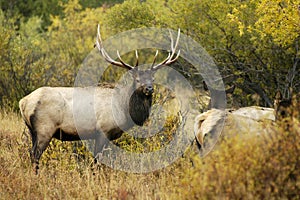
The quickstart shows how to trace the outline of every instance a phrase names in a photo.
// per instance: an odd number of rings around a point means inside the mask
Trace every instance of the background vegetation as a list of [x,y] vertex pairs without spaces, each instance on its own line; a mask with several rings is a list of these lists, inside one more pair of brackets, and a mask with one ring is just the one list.
[[[18,100],[38,87],[46,85],[57,86],[73,86],[74,78],[83,60],[93,48],[97,24],[101,24],[104,39],[122,31],[140,27],[163,27],[177,30],[180,26],[183,33],[190,36],[201,44],[215,60],[227,85],[237,85],[234,95],[235,102],[233,106],[237,107],[256,104],[271,107],[275,91],[279,89],[288,97],[288,90],[291,86],[295,92],[299,91],[300,78],[299,67],[299,35],[300,29],[299,0],[250,0],[244,1],[232,0],[228,1],[220,0],[176,0],[162,1],[154,0],[140,1],[136,0],[118,1],[80,1],[76,0],[64,1],[53,0],[49,1],[40,0],[36,1],[8,1],[0,0],[0,28],[0,105],[12,107],[16,110]],[[176,69],[188,73],[188,63],[182,62]]]
[[[288,127],[277,128],[271,133],[272,137],[258,137],[240,136],[224,140],[217,149],[204,159],[200,159],[192,148],[186,152],[184,157],[165,169],[146,174],[130,174],[102,167],[95,169],[91,168],[92,156],[80,145],[75,152],[70,144],[54,141],[42,157],[41,172],[39,176],[34,175],[30,166],[28,150],[30,141],[23,132],[24,125],[17,113],[19,99],[41,86],[73,86],[75,77],[82,62],[93,48],[97,24],[102,24],[102,35],[104,39],[117,33],[139,27],[159,27],[175,29],[180,28],[182,32],[200,43],[214,59],[227,86],[237,85],[230,107],[256,105],[272,107],[274,94],[278,89],[282,91],[285,97],[290,97],[289,88],[293,88],[294,92],[300,92],[299,44],[300,18],[299,0],[171,0],[153,0],[141,1],[137,0],[115,1],[90,0],[86,1],[72,0],[28,1],[14,0],[10,1],[0,0],[0,109],[0,198],[6,199],[77,198],[120,199],[209,199],[213,198],[236,199],[299,199],[300,184],[299,179],[300,160],[299,123],[294,122]],[[166,132],[147,143],[146,149],[151,150],[158,148],[161,136],[172,137],[173,128],[177,121],[176,117],[168,119]],[[181,61],[172,66],[183,74],[193,76],[195,88],[202,88],[202,79],[196,76],[188,63]],[[125,137],[124,148],[141,150],[141,143]]]

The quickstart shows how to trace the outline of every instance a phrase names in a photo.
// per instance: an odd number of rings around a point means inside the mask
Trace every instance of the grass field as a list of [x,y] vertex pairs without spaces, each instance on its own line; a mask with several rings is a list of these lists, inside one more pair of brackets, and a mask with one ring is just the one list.
[[222,140],[214,151],[204,158],[199,158],[196,151],[192,148],[187,150],[184,156],[171,165],[163,169],[149,173],[141,174],[136,174],[114,170],[104,166],[95,167],[91,164],[93,159],[88,152],[82,153],[87,157],[78,161],[77,156],[72,150],[69,142],[53,142],[42,157],[40,164],[40,172],[38,176],[34,174],[29,157],[29,150],[31,143],[19,114],[2,110],[0,114],[0,199],[300,199],[300,131],[299,123],[290,124],[287,131],[279,127],[267,136],[237,136]]

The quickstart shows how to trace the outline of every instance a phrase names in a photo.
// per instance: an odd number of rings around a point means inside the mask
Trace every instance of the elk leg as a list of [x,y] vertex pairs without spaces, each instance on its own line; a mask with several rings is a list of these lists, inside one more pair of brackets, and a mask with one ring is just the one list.
[[43,140],[42,140],[37,137],[37,139],[34,144],[32,148],[32,161],[34,165],[36,174],[38,174],[39,165],[39,161],[42,154],[49,144],[51,140],[51,138],[46,138],[48,139],[43,138]]
[[45,125],[39,129],[35,130],[37,131],[32,133],[36,136],[32,137],[33,144],[32,149],[32,162],[34,165],[36,174],[38,174],[39,165],[39,161],[42,154],[49,144],[55,132],[55,128],[52,126],[47,126]]
[[32,147],[30,151],[29,150],[31,162],[34,165],[35,169],[35,173],[37,174],[38,166],[38,161],[36,161],[35,157],[37,156],[35,156],[37,153],[36,154],[37,150],[37,132],[32,129],[31,127],[26,124],[29,130],[32,142]]
[[32,148],[29,152],[30,154],[31,162],[34,163],[34,153],[33,153],[35,148],[36,148],[37,143],[36,138],[36,132],[32,131],[29,127],[32,143]]

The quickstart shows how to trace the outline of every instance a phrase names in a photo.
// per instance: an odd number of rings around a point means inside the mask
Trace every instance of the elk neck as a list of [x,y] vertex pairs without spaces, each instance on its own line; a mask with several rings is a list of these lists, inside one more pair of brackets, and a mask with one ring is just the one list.
[[139,88],[135,89],[131,96],[129,100],[129,113],[134,123],[140,126],[142,126],[144,123],[148,118],[150,114],[152,102],[152,94],[147,95],[143,92],[142,88]]

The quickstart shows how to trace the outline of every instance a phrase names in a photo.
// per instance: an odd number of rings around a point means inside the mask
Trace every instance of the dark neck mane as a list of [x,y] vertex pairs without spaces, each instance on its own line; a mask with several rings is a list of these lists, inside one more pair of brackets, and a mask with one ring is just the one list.
[[147,96],[142,92],[138,90],[135,90],[130,98],[129,103],[129,112],[132,119],[134,123],[140,126],[142,126],[144,122],[148,119],[150,112],[152,101],[152,95]]

